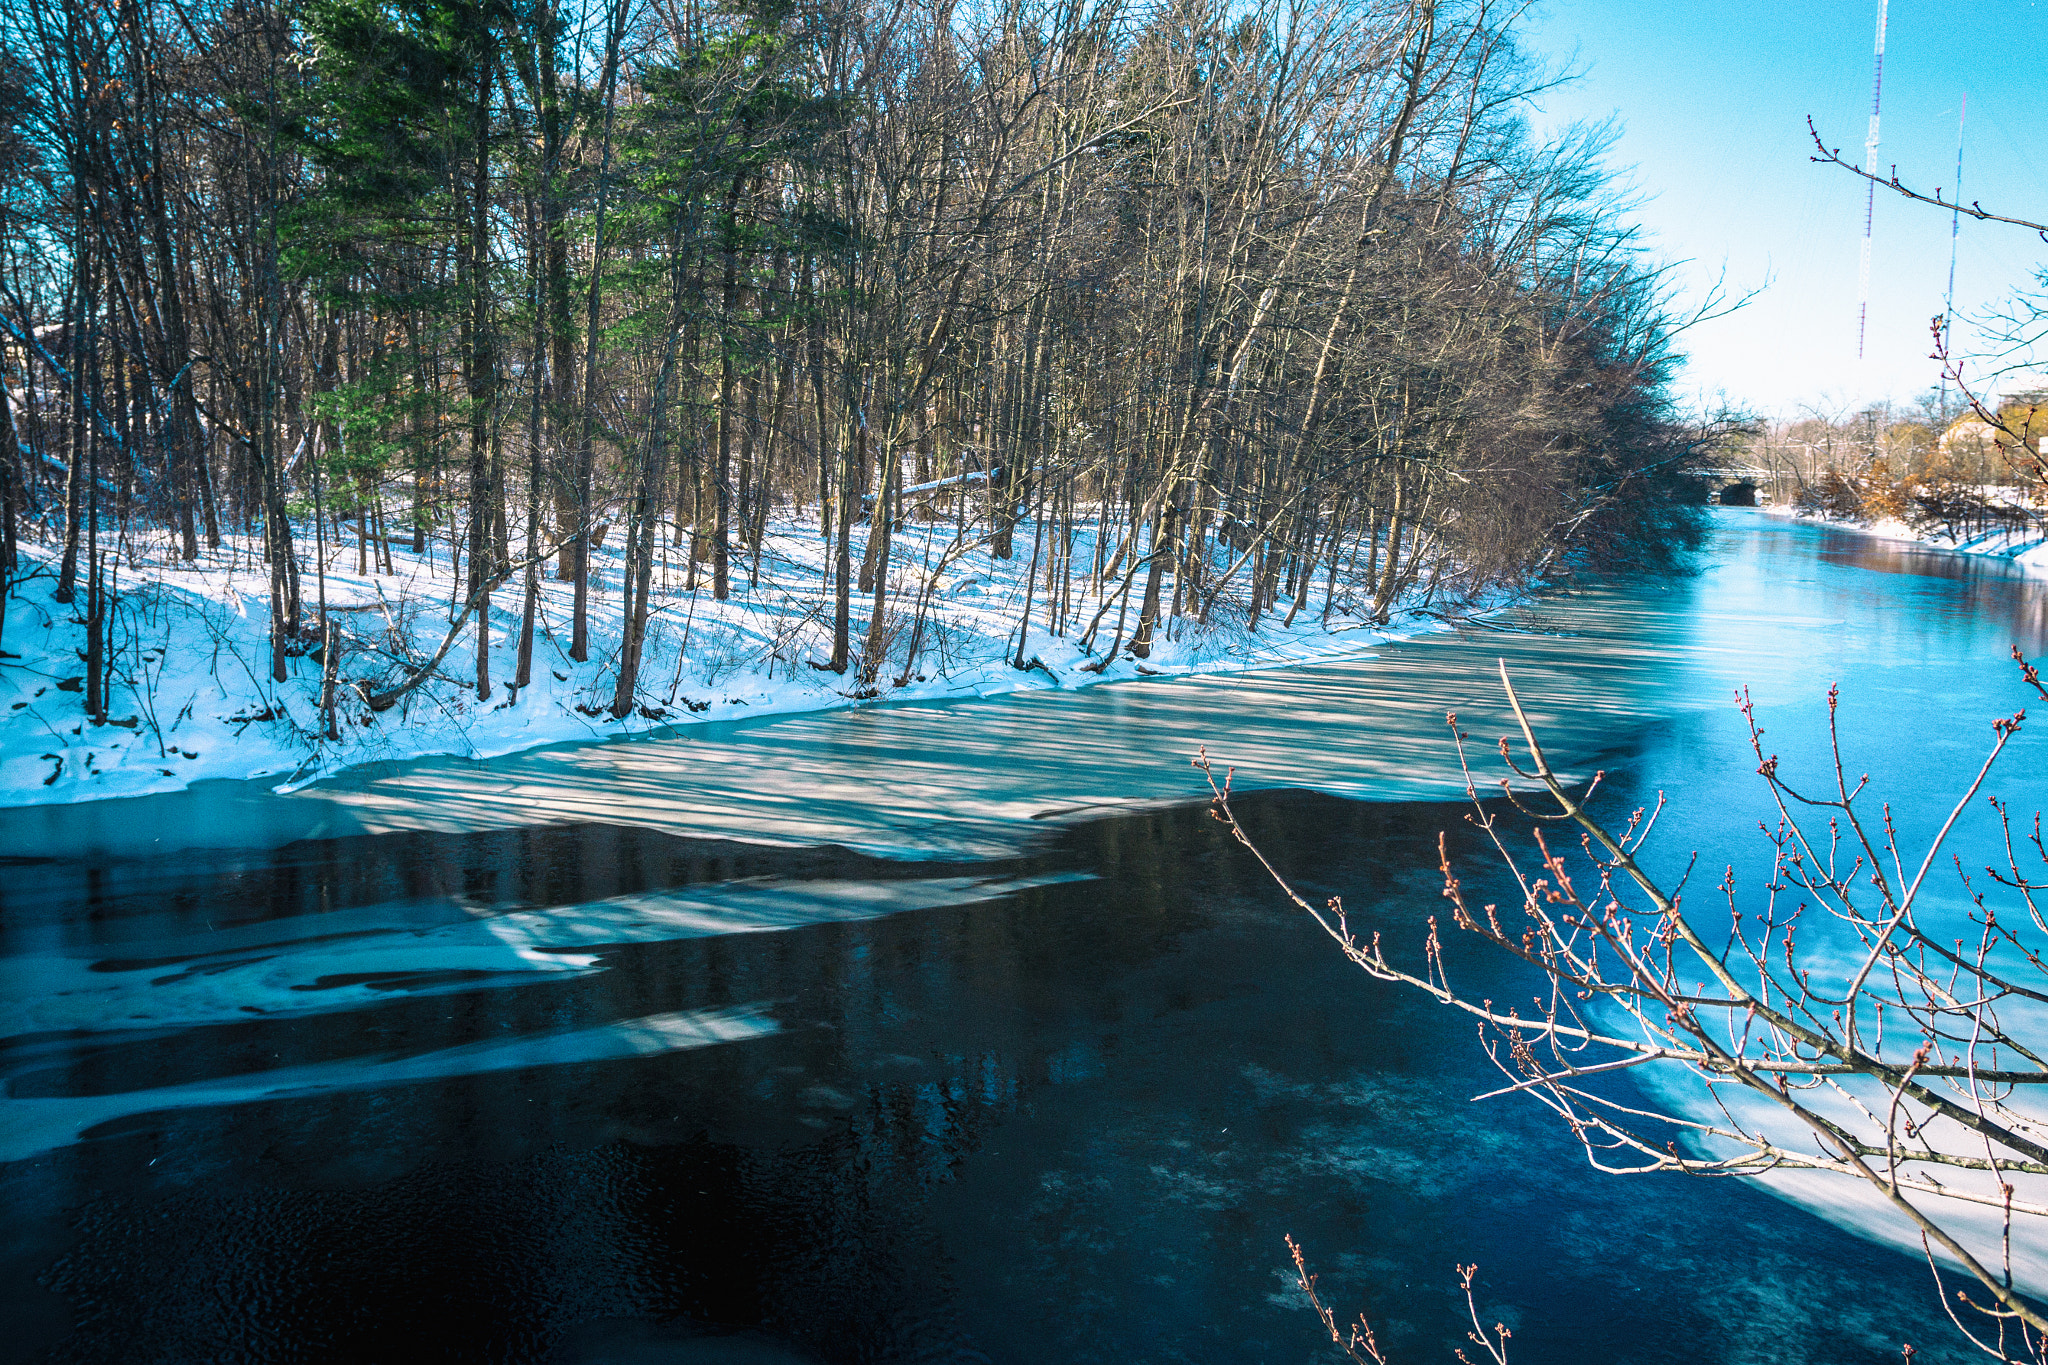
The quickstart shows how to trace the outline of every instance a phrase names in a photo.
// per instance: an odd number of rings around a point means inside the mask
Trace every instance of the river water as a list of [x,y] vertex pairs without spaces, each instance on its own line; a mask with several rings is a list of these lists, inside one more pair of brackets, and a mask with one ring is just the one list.
[[[2048,641],[2048,585],[1994,564],[1726,510],[1698,575],[1563,592],[1487,623],[1311,668],[768,720],[474,763],[430,759],[279,796],[255,784],[212,784],[179,796],[0,812],[0,1072],[1,1358],[91,1361],[1306,1361],[1328,1357],[1291,1284],[1284,1234],[1304,1244],[1341,1311],[1365,1310],[1398,1360],[1447,1359],[1467,1326],[1452,1266],[1477,1261],[1481,1314],[1513,1327],[1515,1362],[1850,1361],[1960,1358],[1923,1264],[1860,1231],[1854,1209],[1788,1203],[1750,1184],[1602,1177],[1535,1104],[1467,1101],[1496,1078],[1469,1031],[1428,1001],[1364,979],[1280,899],[1203,808],[1195,747],[1238,766],[1242,814],[1273,861],[1406,943],[1439,906],[1438,831],[1473,885],[1499,880],[1464,830],[1443,712],[1487,743],[1505,727],[1491,672],[1505,659],[1563,765],[1607,771],[1616,803],[1674,796],[1655,848],[1662,867],[1754,863],[1762,799],[1731,694],[1748,684],[1789,773],[1818,772],[1826,685],[1841,680],[1847,759],[1886,780],[1908,837],[1934,827],[2001,716],[2024,704],[2005,651]],[[2000,790],[2040,805],[2043,746],[2024,734]],[[1453,970],[1479,993],[1520,990],[1512,971],[1453,945]]]

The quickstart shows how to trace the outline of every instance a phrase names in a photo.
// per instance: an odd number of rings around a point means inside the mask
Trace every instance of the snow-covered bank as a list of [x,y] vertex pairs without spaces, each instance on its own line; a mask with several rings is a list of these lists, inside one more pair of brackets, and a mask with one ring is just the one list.
[[[298,786],[357,764],[443,754],[485,758],[564,741],[595,740],[712,720],[853,706],[871,700],[852,678],[816,666],[829,656],[831,598],[823,589],[824,546],[813,530],[787,524],[770,529],[758,586],[736,562],[731,600],[714,602],[706,582],[686,590],[679,564],[657,581],[635,712],[618,721],[609,716],[622,618],[616,540],[593,556],[590,660],[568,658],[571,584],[544,577],[531,686],[476,696],[475,630],[467,630],[432,678],[387,712],[372,714],[355,684],[383,684],[432,654],[456,610],[445,542],[418,556],[393,544],[394,575],[360,572],[356,545],[328,546],[324,594],[343,631],[338,741],[320,735],[321,668],[316,653],[293,654],[286,683],[270,678],[268,574],[253,539],[238,538],[187,566],[161,541],[137,546],[110,569],[117,598],[111,617],[109,724],[93,725],[82,710],[83,609],[51,600],[58,566],[51,548],[23,545],[22,575],[13,586],[0,653],[0,805],[58,804],[177,790],[203,779],[276,778],[280,787]],[[1441,616],[1408,610],[1381,627],[1352,615],[1342,582],[1326,623],[1322,581],[1288,629],[1281,626],[1289,601],[1254,627],[1242,596],[1221,595],[1206,626],[1186,616],[1166,624],[1146,660],[1121,654],[1096,672],[1118,625],[1119,606],[1109,607],[1089,656],[1076,645],[1098,606],[1081,588],[1095,549],[1091,531],[1075,535],[1073,599],[1050,620],[1040,560],[1022,669],[1014,666],[1035,528],[1021,527],[1018,557],[1000,561],[977,549],[947,563],[953,525],[916,523],[896,535],[895,564],[907,587],[892,596],[883,622],[887,665],[877,671],[881,700],[925,700],[1271,667],[1353,654],[1383,641],[1444,627]],[[493,677],[509,680],[515,667],[521,599],[516,581],[494,598],[490,624]],[[301,579],[309,618],[320,590],[309,554]],[[868,603],[856,595],[853,629],[863,639]],[[1121,638],[1136,624],[1133,602]]]
[[1886,539],[1909,542],[1971,555],[2009,560],[2030,572],[2048,574],[2048,538],[2035,529],[2015,530],[2001,529],[1975,535],[1950,535],[1939,530],[1920,530],[1899,519],[1849,520],[1814,515],[1788,505],[1775,505],[1761,509],[1775,516],[1815,521],[1829,526]]

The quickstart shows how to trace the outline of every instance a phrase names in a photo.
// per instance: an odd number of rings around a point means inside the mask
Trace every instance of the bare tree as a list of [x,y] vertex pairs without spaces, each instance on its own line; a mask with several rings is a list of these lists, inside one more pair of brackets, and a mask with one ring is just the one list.
[[[1993,720],[1990,750],[1925,848],[1907,850],[1887,808],[1843,766],[1830,689],[1833,789],[1807,793],[1786,782],[1743,695],[1752,748],[1778,813],[1760,891],[1729,867],[1710,909],[1687,905],[1683,883],[1663,885],[1638,860],[1663,806],[1630,811],[1616,824],[1593,810],[1599,776],[1579,791],[1546,758],[1503,666],[1500,681],[1521,729],[1522,757],[1502,738],[1504,806],[1485,802],[1467,764],[1471,816],[1511,875],[1519,905],[1474,904],[1441,842],[1441,869],[1452,927],[1533,968],[1533,1010],[1476,998],[1454,981],[1434,915],[1417,962],[1397,961],[1377,928],[1357,928],[1340,901],[1312,905],[1256,850],[1231,811],[1229,778],[1197,759],[1212,787],[1215,811],[1282,887],[1368,975],[1424,991],[1479,1023],[1485,1048],[1507,1083],[1487,1096],[1526,1094],[1556,1113],[1601,1171],[1705,1176],[1822,1175],[1851,1181],[1922,1244],[1938,1285],[1957,1268],[1971,1283],[1940,1298],[1966,1337],[1999,1361],[2048,1361],[2048,1317],[2016,1274],[2015,1229],[2048,1217],[2048,978],[2040,935],[2048,935],[2048,855],[2038,814],[2028,823],[1993,796],[2005,837],[2003,863],[1973,874],[1951,855],[1968,907],[1958,915],[1934,909],[1928,888],[1956,826],[2023,724],[2025,711]],[[1660,1100],[1611,1084],[1618,1072],[1652,1070]],[[1525,851],[1509,834],[1510,811],[1537,821]],[[2025,687],[2048,701],[2048,685],[2014,649]],[[1463,763],[1468,736],[1447,718]]]
[[1991,212],[1984,209],[1977,200],[1966,206],[1944,198],[1940,189],[1935,189],[1931,195],[1914,189],[1902,181],[1894,164],[1888,177],[1874,175],[1840,156],[1840,148],[1829,148],[1821,137],[1810,115],[1806,125],[1816,150],[1809,156],[1811,161],[1835,166],[1917,202],[1965,214],[1977,220],[1998,222],[2031,229],[2048,242],[2048,224]]
[[[2037,498],[2048,493],[2048,466],[2041,454],[2042,431],[2035,427],[2033,402],[2018,420],[1966,376],[1966,361],[1952,347],[1947,316],[1938,314],[1932,321],[1933,357],[1940,364],[1943,381],[1955,384],[1969,410],[1995,435],[1998,447],[2012,467],[2037,486]],[[1810,115],[1806,123],[1814,148],[1810,161],[1837,167],[1914,202],[1950,211],[1955,215],[2028,229],[2048,243],[2048,223],[1992,212],[1975,200],[1966,206],[1945,197],[1938,186],[1930,195],[1903,182],[1894,164],[1888,176],[1878,176],[1855,165],[1825,143]],[[2021,290],[2007,308],[1991,315],[1990,337],[2003,364],[1992,372],[2008,374],[2034,362],[2037,346],[2048,333],[2048,311],[2041,295]],[[2037,284],[2048,285],[2048,272],[2037,272]]]
[[[1356,1365],[1391,1365],[1391,1358],[1381,1350],[1372,1327],[1362,1314],[1350,1322],[1343,1322],[1323,1300],[1318,1289],[1318,1277],[1308,1269],[1306,1254],[1290,1235],[1285,1240],[1293,1260],[1297,1285],[1336,1346]],[[1474,1290],[1478,1266],[1461,1264],[1454,1268],[1472,1325],[1466,1334],[1467,1340],[1482,1350],[1492,1365],[1507,1365],[1507,1345],[1513,1334],[1504,1323],[1496,1322],[1490,1330],[1479,1315]],[[1462,1347],[1455,1347],[1454,1356],[1463,1365],[1477,1365]]]
[[[650,712],[644,661],[669,595],[817,594],[814,620],[788,646],[864,697],[914,677],[937,585],[903,529],[942,488],[963,532],[940,569],[985,552],[1023,577],[1009,661],[1031,669],[1047,636],[1073,639],[1097,672],[1206,630],[1292,624],[1320,589],[1323,615],[1381,619],[1581,562],[1660,555],[1690,539],[1703,434],[1669,395],[1681,321],[1611,189],[1598,127],[1537,139],[1520,112],[1555,76],[1517,54],[1515,0],[971,0],[815,0],[708,7],[655,0],[435,0],[413,9],[204,0],[0,0],[11,43],[0,69],[0,163],[15,173],[0,218],[0,361],[11,440],[0,437],[0,537],[53,542],[58,595],[99,619],[98,552],[162,527],[186,561],[260,555],[270,580],[271,678],[287,679],[327,633],[325,592],[300,593],[301,559],[333,549],[353,518],[359,572],[393,574],[393,522],[454,619],[472,602],[460,641],[412,640],[338,668],[344,696],[387,696],[441,658],[480,704],[494,695],[492,648],[518,697],[549,624],[535,550],[552,543],[572,588],[560,665],[596,715]],[[828,543],[822,577],[784,582],[764,528],[814,505]],[[532,564],[506,611],[512,561]]]

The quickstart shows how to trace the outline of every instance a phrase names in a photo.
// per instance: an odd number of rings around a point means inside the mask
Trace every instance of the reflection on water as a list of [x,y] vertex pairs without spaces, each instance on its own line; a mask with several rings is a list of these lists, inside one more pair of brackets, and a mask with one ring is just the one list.
[[[1269,789],[1241,803],[1264,849],[1303,882],[1413,936],[1442,905],[1433,868],[1439,829],[1480,891],[1493,875],[1450,805],[1444,709],[1484,741],[1504,728],[1488,675],[1508,656],[1565,762],[1609,768],[1624,799],[1674,789],[1659,853],[1735,860],[1758,793],[1727,696],[1748,682],[1788,763],[1822,733],[1821,689],[1842,678],[1852,749],[1937,770],[1981,744],[1979,719],[2012,707],[1999,656],[2044,640],[2042,589],[1997,563],[1957,569],[1861,538],[1735,513],[1701,577],[1560,596],[1482,628],[1384,649],[1379,658],[1269,674],[810,717],[476,764],[431,761],[283,799],[252,789],[0,814],[11,861],[0,876],[0,1125],[19,1160],[0,1166],[1,1339],[17,1359],[382,1361],[1297,1360],[1321,1359],[1312,1319],[1289,1290],[1283,1233],[1307,1244],[1337,1303],[1366,1309],[1401,1360],[1439,1359],[1463,1337],[1451,1266],[1481,1263],[1481,1313],[1514,1326],[1516,1362],[1860,1361],[1959,1358],[1920,1265],[1744,1185],[1599,1177],[1535,1105],[1465,1102],[1495,1080],[1469,1034],[1428,1001],[1366,981],[1293,914],[1199,805],[1125,807],[1189,799],[1198,741]],[[1453,944],[1453,971],[1500,1000],[1533,987]],[[1913,796],[1900,819],[1923,826],[1935,805]]]
[[[1999,613],[2006,609],[2014,581],[2048,587],[2003,557],[1961,554],[1908,541],[1890,539],[1823,525],[1809,528],[1823,538],[1814,552],[1823,562],[1871,571],[1956,580],[1998,591],[1979,595],[1976,600]],[[2031,548],[2037,543],[2014,546],[2015,551]],[[2042,593],[2032,594],[2038,602]]]
[[[1443,1031],[1434,1006],[1359,978],[1312,928],[1279,910],[1256,869],[1199,807],[1068,826],[1030,857],[975,868],[982,877],[1054,879],[996,900],[752,934],[626,942],[604,948],[604,973],[453,995],[396,991],[339,1015],[263,1018],[130,1036],[90,1032],[15,1036],[4,1055],[14,1104],[111,1103],[87,1139],[2,1168],[15,1285],[10,1337],[62,1360],[1310,1360],[1314,1324],[1286,1290],[1284,1232],[1310,1245],[1334,1293],[1368,1308],[1406,1358],[1429,1358],[1457,1336],[1450,1264],[1483,1262],[1486,1310],[1517,1325],[1517,1361],[1887,1358],[1897,1335],[1936,1340],[1913,1264],[1823,1225],[1792,1229],[1767,1197],[1740,1189],[1599,1179],[1532,1107],[1465,1104],[1489,1079],[1463,1028]],[[1246,814],[1268,851],[1325,891],[1413,926],[1440,904],[1429,868],[1440,828],[1464,856],[1456,809],[1272,793],[1246,798]],[[387,858],[470,871],[470,887],[488,887],[492,836],[401,836],[353,841],[347,861],[286,849],[301,908],[384,875]],[[690,867],[686,842],[583,826],[591,855],[628,841],[653,867]],[[782,880],[859,881],[876,863],[815,853]],[[1845,1324],[1827,1290],[1844,1273],[1871,1287]],[[643,1045],[649,1016],[686,1033],[686,1046]],[[308,907],[265,928],[325,918]],[[220,875],[256,881],[246,857]]]
[[[2036,702],[2008,655],[2015,646],[2034,658],[2048,651],[2048,583],[2003,561],[1951,554],[1831,528],[1769,528],[1723,545],[1708,581],[1710,608],[1695,614],[1685,689],[1698,694],[1752,688],[1767,752],[1781,756],[1781,776],[1815,795],[1834,795],[1826,689],[1840,684],[1839,732],[1848,780],[1868,774],[1871,789],[1859,807],[1875,829],[1884,810],[1899,830],[1906,868],[1915,868],[1991,749],[1992,721]],[[1771,853],[1757,826],[1778,820],[1735,709],[1724,706],[1675,717],[1651,734],[1619,783],[1621,798],[1643,803],[1666,791],[1674,798],[1653,848],[1653,861],[1669,875],[1696,849],[1708,883],[1732,867],[1745,910],[1763,910]],[[1970,869],[2003,862],[2000,833],[1991,807],[1981,799],[1967,807],[1915,905],[1921,923],[1936,941],[1978,933],[1964,918],[1973,907],[1951,859]],[[1920,1255],[1919,1233],[1864,1191],[1830,1180],[1780,1176],[1769,1187],[1856,1228]],[[2037,722],[2009,746],[1985,789],[2025,812],[2048,804],[2048,739]],[[1866,947],[1825,918],[1808,918],[1801,931],[1802,957],[1809,970],[1862,959]],[[2048,1291],[2048,1230],[2025,1220],[2015,1229],[2014,1260],[2020,1284]],[[1994,1214],[1958,1209],[1949,1215],[1950,1228],[1994,1262],[2002,1227]],[[2005,1006],[2004,1023],[2025,1032],[2021,1011]],[[1701,1095],[1686,1092],[1698,1116],[1714,1118]],[[1825,839],[1824,817],[1810,826]]]
[[175,1084],[58,1094],[43,1093],[46,1086],[107,1085],[92,1067],[66,1067],[71,1049],[39,1049],[31,1054],[43,1067],[10,1081],[8,1096],[0,1100],[0,1162],[19,1161],[73,1143],[126,1117],[179,1109],[217,1107],[351,1090],[365,1090],[486,1073],[621,1060],[750,1039],[773,1032],[775,1025],[762,1006],[683,1010],[560,1032],[525,1033],[500,1041],[466,1043],[423,1051],[409,1045],[387,1053],[295,1066],[266,1066],[226,1077]]
[[563,905],[479,904],[467,899],[367,905],[297,919],[200,928],[175,923],[187,916],[142,916],[81,939],[61,932],[0,934],[13,950],[0,959],[0,1009],[16,1032],[144,1030],[355,1009],[393,990],[419,994],[512,987],[554,977],[607,970],[603,949],[623,944],[768,931],[995,899],[1028,887],[1084,874],[1052,874],[1035,878],[933,877],[763,879],[643,891]]

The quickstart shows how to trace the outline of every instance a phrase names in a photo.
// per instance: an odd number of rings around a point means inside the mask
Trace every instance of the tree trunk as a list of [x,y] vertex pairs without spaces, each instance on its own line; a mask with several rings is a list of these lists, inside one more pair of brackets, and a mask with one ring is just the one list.
[[1152,533],[1152,551],[1148,562],[1146,584],[1138,625],[1129,646],[1131,654],[1137,658],[1149,658],[1155,625],[1159,615],[1162,579],[1167,549],[1171,539],[1172,508],[1163,506],[1156,516]]
[[683,309],[687,295],[679,242],[670,242],[675,279],[662,363],[651,397],[648,446],[643,457],[626,530],[623,627],[619,670],[609,714],[621,720],[632,712],[645,641],[659,514],[664,498],[669,397],[679,360],[684,322]]
[[602,84],[603,118],[593,233],[593,256],[587,306],[580,434],[576,456],[576,533],[573,543],[575,576],[570,657],[580,662],[588,660],[588,616],[594,452],[594,427],[598,380],[597,348],[605,242],[604,238],[616,103],[616,84],[624,31],[630,5],[627,0],[616,0],[607,28]]
[[851,527],[861,494],[849,466],[865,467],[866,425],[857,422],[854,431],[856,450],[852,452],[842,451],[840,463],[838,522],[835,552],[835,594],[833,648],[829,667],[836,673],[844,674],[850,663]]

